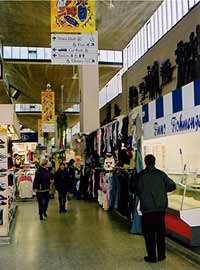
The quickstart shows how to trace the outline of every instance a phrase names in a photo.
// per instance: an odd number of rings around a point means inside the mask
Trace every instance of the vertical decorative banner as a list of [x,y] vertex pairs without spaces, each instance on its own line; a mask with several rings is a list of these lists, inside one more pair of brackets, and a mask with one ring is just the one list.
[[43,139],[42,124],[41,119],[38,119],[38,143],[42,145],[43,145]]
[[42,114],[42,131],[45,132],[55,132],[55,93],[52,91],[45,91],[41,93]]
[[95,32],[96,30],[96,22],[95,5],[95,1],[93,0],[60,0],[54,1],[56,0],[51,0],[51,32],[54,33],[81,33],[86,32],[84,33]]

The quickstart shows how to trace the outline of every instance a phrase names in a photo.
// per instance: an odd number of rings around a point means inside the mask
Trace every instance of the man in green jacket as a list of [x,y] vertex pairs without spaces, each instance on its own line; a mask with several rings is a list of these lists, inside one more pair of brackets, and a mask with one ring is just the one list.
[[[156,158],[152,155],[147,155],[145,158],[145,163],[146,167],[139,175],[136,189],[140,200],[140,209],[142,213],[142,229],[145,240],[147,255],[144,259],[145,261],[154,263],[158,261],[164,260],[166,258],[165,249],[165,213],[168,203],[167,192],[170,192],[176,189],[176,184],[162,171],[155,168],[155,164]],[[157,248],[157,257],[156,254],[156,246]]]

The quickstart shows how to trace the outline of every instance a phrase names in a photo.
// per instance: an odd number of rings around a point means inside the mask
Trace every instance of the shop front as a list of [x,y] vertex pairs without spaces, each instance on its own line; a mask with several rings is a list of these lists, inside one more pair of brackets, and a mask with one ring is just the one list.
[[189,84],[155,100],[143,106],[143,127],[144,131],[143,142],[143,155],[152,153],[156,156],[157,162],[157,167],[165,171],[177,184],[177,190],[168,196],[169,205],[166,216],[166,226],[168,234],[191,246],[200,246],[200,157],[199,145],[200,137],[200,81],[195,81]]
[[0,243],[5,243],[9,242],[9,232],[14,220],[16,207],[13,204],[13,186],[10,182],[9,172],[10,166],[12,160],[11,155],[11,151],[10,142],[13,140],[19,139],[20,135],[20,126],[15,113],[14,109],[14,105],[6,104],[7,105],[1,104],[0,107]]

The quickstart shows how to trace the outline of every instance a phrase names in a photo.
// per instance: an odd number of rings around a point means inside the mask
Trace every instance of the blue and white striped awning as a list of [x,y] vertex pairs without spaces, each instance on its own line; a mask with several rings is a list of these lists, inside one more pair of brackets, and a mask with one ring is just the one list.
[[155,100],[147,104],[143,105],[142,109],[143,113],[143,123],[145,124],[149,122],[154,121],[157,119],[164,118],[169,115],[190,109],[196,106],[200,106],[200,80],[195,80],[197,81],[192,82],[187,85],[177,89],[166,95],[162,96]]

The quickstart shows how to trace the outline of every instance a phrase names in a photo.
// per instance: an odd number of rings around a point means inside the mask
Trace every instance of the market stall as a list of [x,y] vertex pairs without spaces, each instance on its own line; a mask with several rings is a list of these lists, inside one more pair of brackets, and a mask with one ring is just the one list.
[[200,165],[200,153],[198,149],[200,138],[200,81],[195,81],[189,84],[155,100],[143,106],[143,126],[144,130],[143,151],[144,155],[151,153],[155,155],[157,159],[157,167],[167,172],[170,177],[176,181],[177,185],[177,190],[168,196],[169,204],[166,217],[166,227],[169,234],[187,244],[193,246],[200,246]]

